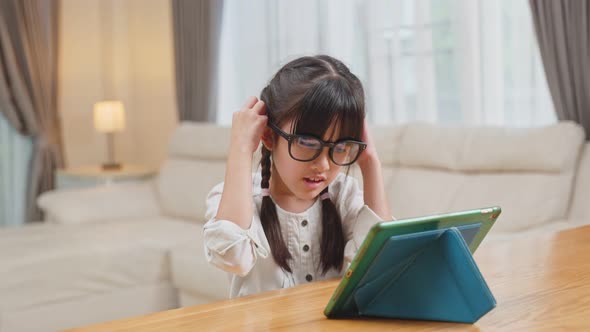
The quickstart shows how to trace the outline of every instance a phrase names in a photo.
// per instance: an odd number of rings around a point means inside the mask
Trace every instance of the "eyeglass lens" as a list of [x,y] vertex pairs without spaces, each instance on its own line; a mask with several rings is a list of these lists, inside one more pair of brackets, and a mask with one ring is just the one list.
[[[310,161],[316,158],[321,154],[323,145],[318,139],[311,137],[300,136],[295,138],[290,146],[290,152],[293,158],[302,161]],[[360,144],[350,141],[345,141],[339,143],[332,147],[330,156],[333,162],[340,165],[344,165],[352,163],[356,159],[360,149]]]

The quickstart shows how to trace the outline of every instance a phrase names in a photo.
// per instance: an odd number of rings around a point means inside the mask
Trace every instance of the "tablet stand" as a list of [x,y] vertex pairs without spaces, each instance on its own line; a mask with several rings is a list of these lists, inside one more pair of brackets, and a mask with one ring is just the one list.
[[458,229],[452,228],[390,237],[386,242],[361,281],[353,296],[359,316],[364,316],[473,323],[496,306],[495,300],[477,267],[469,249]]

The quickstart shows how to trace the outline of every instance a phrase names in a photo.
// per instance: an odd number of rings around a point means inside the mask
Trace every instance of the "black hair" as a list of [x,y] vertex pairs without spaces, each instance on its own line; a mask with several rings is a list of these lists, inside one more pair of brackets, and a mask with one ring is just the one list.
[[[339,136],[357,140],[361,138],[365,114],[364,105],[364,92],[360,81],[341,61],[326,55],[300,57],[284,65],[275,75],[261,93],[260,99],[265,103],[269,122],[281,127],[286,121],[292,121],[291,133],[311,135],[322,138],[333,124],[340,129]],[[321,266],[323,275],[332,268],[340,271],[343,265],[345,241],[341,218],[335,205],[329,198],[322,201],[322,231],[320,247],[321,251]],[[289,262],[292,257],[283,239],[275,205],[270,196],[263,196],[260,214],[261,222],[275,261],[284,270],[292,272]],[[269,188],[272,164],[271,152],[262,145],[261,172],[261,188]],[[322,193],[328,193],[328,187]]]

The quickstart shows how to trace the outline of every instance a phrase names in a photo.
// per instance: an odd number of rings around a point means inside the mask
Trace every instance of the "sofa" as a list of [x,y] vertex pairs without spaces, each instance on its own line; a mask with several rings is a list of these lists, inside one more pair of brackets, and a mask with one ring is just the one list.
[[[93,188],[51,191],[39,197],[38,204],[46,214],[44,222],[0,230],[0,331],[51,331],[224,299],[228,297],[228,275],[206,264],[202,239],[206,194],[213,185],[223,180],[226,154],[229,146],[230,129],[211,124],[181,123],[174,132],[169,145],[168,156],[156,177],[140,182],[119,183]],[[572,122],[562,122],[542,128],[449,127],[418,123],[394,127],[372,127],[372,133],[384,170],[384,181],[394,215],[399,218],[498,205],[504,210],[482,246],[495,241],[508,241],[537,232],[554,232],[590,223],[590,143],[584,141],[584,131]],[[359,170],[352,166],[348,174],[361,180]]]

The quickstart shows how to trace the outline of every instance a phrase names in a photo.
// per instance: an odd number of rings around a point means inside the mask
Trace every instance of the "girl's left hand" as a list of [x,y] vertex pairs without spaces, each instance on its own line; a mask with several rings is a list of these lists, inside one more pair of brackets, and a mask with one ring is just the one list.
[[357,161],[361,169],[367,166],[376,161],[379,162],[378,156],[375,147],[374,143],[370,134],[367,120],[365,117],[361,139],[367,145],[366,149],[362,152]]
[[384,220],[391,220],[391,215],[384,184],[383,178],[383,174],[381,166],[374,143],[369,131],[367,120],[364,120],[362,139],[367,145],[366,149],[361,154],[359,157],[358,162],[362,175],[363,181],[363,196],[365,204],[381,218]]

